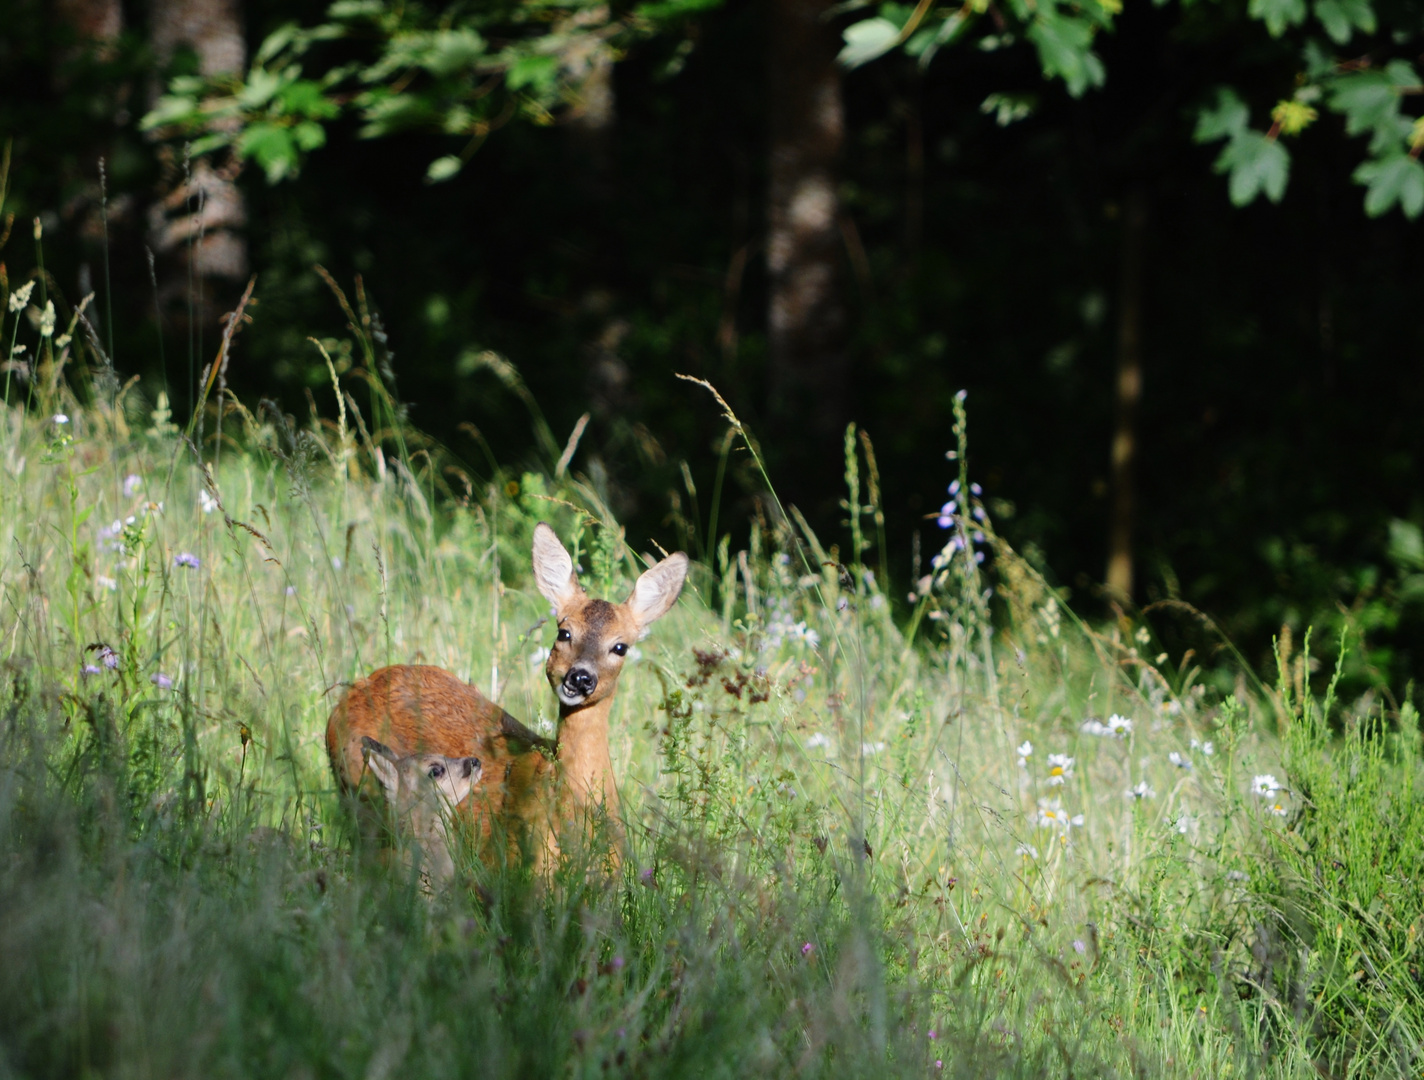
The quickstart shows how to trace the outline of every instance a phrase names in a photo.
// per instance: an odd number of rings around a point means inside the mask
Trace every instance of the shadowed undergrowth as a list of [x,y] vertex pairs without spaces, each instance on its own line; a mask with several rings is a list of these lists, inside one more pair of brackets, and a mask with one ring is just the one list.
[[623,674],[612,739],[629,832],[621,867],[574,852],[549,883],[459,857],[459,885],[430,900],[410,875],[358,850],[324,761],[324,719],[341,684],[387,662],[435,662],[478,684],[514,715],[548,729],[556,710],[541,669],[552,630],[526,571],[533,523],[551,520],[596,592],[622,598],[644,561],[591,485],[557,468],[496,476],[483,491],[407,439],[376,378],[365,418],[332,369],[342,406],[337,422],[308,424],[224,402],[221,438],[190,441],[131,396],[86,407],[55,397],[43,411],[0,413],[0,634],[6,667],[0,701],[0,1075],[846,1075],[1410,1075],[1420,1059],[1419,895],[1410,878],[1424,851],[1415,717],[1349,716],[1341,740],[1322,722],[1342,710],[1288,693],[1219,698],[1156,652],[1150,626],[1128,619],[1100,634],[1076,624],[1048,585],[996,538],[972,487],[958,414],[960,478],[944,546],[899,622],[866,560],[880,511],[870,443],[847,438],[848,534],[837,548],[768,510],[741,553],[722,543]]

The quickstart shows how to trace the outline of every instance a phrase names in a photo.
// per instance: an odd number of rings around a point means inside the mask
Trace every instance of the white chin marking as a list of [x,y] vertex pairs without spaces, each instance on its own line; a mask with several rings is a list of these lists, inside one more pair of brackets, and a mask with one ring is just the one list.
[[578,705],[585,701],[587,695],[571,694],[561,686],[557,690],[557,695],[563,704],[570,707]]

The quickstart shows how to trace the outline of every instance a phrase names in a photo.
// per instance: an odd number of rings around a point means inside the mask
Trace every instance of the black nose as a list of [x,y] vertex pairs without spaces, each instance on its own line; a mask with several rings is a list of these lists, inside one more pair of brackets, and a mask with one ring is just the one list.
[[582,696],[586,696],[592,693],[597,684],[597,676],[590,670],[583,668],[573,668],[566,674],[564,681],[565,685],[569,690]]

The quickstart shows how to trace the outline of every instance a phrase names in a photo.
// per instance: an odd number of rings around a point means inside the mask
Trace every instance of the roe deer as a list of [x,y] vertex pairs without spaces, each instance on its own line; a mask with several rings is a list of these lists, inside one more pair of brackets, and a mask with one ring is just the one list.
[[357,791],[363,779],[362,737],[378,739],[400,756],[423,751],[453,757],[478,756],[485,764],[486,781],[463,806],[475,820],[482,839],[495,819],[516,831],[538,832],[535,851],[544,858],[558,851],[556,826],[602,807],[614,819],[619,808],[608,743],[608,720],[618,679],[629,648],[675,603],[687,576],[688,558],[681,552],[670,555],[643,573],[622,605],[589,598],[578,583],[572,560],[549,526],[539,522],[534,532],[532,558],[536,586],[553,607],[558,630],[546,664],[546,675],[559,700],[559,723],[555,740],[542,739],[458,677],[433,666],[391,666],[355,683],[329,716],[327,749],[340,788]]
[[418,855],[422,874],[428,885],[450,881],[454,875],[454,864],[449,848],[449,816],[468,796],[481,777],[482,769],[479,759],[472,757],[453,758],[438,754],[420,753],[399,756],[387,746],[367,736],[360,739],[365,761],[385,792],[398,835],[404,834],[415,845],[411,855]]

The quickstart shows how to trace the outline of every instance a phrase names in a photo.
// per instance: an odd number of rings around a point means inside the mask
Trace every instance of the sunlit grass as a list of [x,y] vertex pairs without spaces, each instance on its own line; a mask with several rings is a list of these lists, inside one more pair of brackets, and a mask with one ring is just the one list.
[[1418,1069],[1420,901],[1385,870],[1363,893],[1314,878],[1308,838],[1367,837],[1401,869],[1421,846],[1417,730],[1340,750],[1356,767],[1344,777],[1325,763],[1329,734],[1296,704],[1272,697],[1222,698],[1158,654],[1146,623],[1084,628],[978,514],[966,469],[944,552],[902,621],[866,566],[878,510],[868,446],[847,437],[848,559],[793,518],[757,525],[745,553],[724,546],[640,648],[621,681],[611,744],[628,823],[628,856],[614,877],[576,855],[551,881],[470,864],[455,889],[428,902],[409,876],[359,858],[324,757],[324,721],[344,683],[388,662],[433,662],[472,681],[534,727],[557,715],[541,666],[552,631],[527,572],[532,525],[549,519],[582,564],[590,590],[622,599],[653,545],[627,538],[589,487],[555,472],[511,471],[477,484],[411,443],[378,393],[364,416],[333,366],[336,419],[302,421],[228,404],[188,437],[134,392],[83,405],[64,396],[0,413],[0,641],[6,665],[4,774],[0,774],[0,1068],[21,1075],[747,1074],[1062,1075],[1374,1075]]

